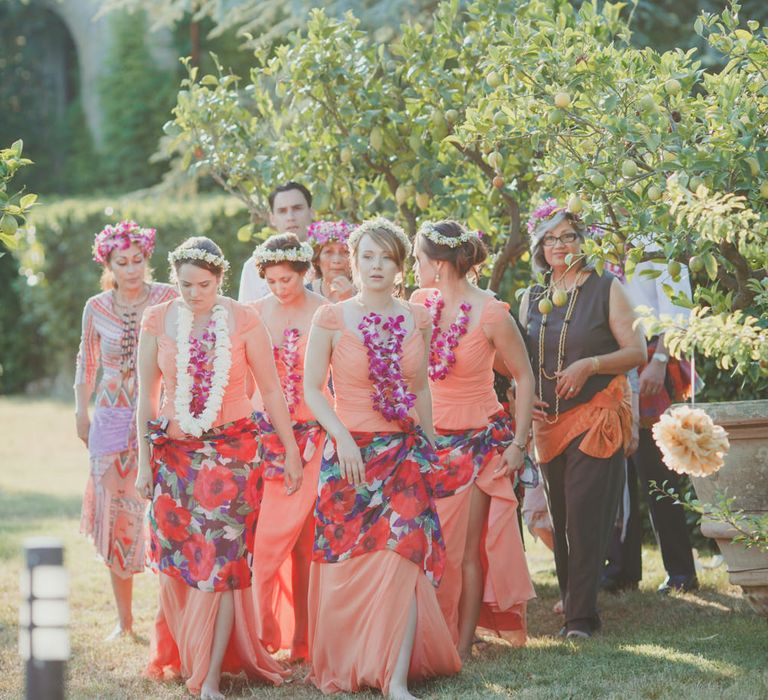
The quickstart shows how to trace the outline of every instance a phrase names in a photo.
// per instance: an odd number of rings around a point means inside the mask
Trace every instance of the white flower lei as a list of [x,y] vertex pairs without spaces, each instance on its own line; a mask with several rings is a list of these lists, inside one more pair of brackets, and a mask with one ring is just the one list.
[[176,343],[177,343],[175,417],[184,433],[199,437],[212,427],[222,405],[225,388],[227,386],[231,364],[231,345],[228,322],[228,313],[224,306],[217,304],[212,308],[212,317],[214,324],[215,339],[211,384],[204,410],[196,417],[191,414],[190,407],[192,396],[192,378],[188,371],[191,355],[190,338],[193,320],[193,313],[184,303],[179,308]]
[[435,244],[454,248],[475,238],[480,238],[478,232],[467,230],[462,227],[462,231],[459,236],[453,237],[446,236],[440,233],[436,228],[434,223],[430,221],[425,221],[419,229],[418,234],[427,238]]
[[403,229],[386,218],[378,217],[373,219],[366,221],[354,229],[348,240],[348,246],[350,250],[354,248],[362,237],[365,234],[379,229],[383,229],[396,236],[402,243],[406,251],[406,255],[410,255],[412,249],[410,240]]
[[168,253],[168,260],[171,265],[179,261],[200,260],[222,268],[222,272],[226,272],[229,268],[229,263],[224,257],[215,255],[209,252],[196,248],[187,248]]
[[289,261],[294,262],[311,262],[314,252],[312,246],[306,242],[302,242],[299,248],[294,248],[278,250],[270,250],[266,248],[266,242],[256,248],[252,257],[256,265],[267,263],[277,263]]

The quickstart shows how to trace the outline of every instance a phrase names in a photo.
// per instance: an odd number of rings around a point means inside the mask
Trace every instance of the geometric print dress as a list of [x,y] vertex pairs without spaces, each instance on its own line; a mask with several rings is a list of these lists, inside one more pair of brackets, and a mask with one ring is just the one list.
[[95,389],[95,402],[89,435],[90,471],[83,500],[80,531],[94,542],[98,555],[114,574],[124,577],[143,571],[145,553],[143,528],[147,501],[136,494],[137,452],[135,417],[137,395],[136,356],[139,325],[144,308],[164,302],[177,296],[175,288],[162,283],[152,283],[146,302],[138,307],[123,307],[117,304],[112,291],[103,292],[90,298],[84,307],[81,340],[77,357],[75,385],[86,385]]

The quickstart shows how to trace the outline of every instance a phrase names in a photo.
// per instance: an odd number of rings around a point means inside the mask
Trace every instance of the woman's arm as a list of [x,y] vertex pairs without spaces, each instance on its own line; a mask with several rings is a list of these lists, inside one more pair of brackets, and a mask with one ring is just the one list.
[[416,397],[415,407],[419,417],[419,424],[429,440],[434,446],[435,440],[435,434],[433,422],[431,394],[428,381],[428,366],[432,331],[431,327],[427,327],[421,330],[424,339],[425,351],[423,360],[416,374],[412,383],[411,388]]
[[157,337],[143,329],[139,333],[137,356],[138,390],[138,398],[136,419],[137,423],[138,457],[138,471],[136,481],[136,489],[139,496],[145,498],[151,498],[153,478],[150,462],[150,446],[146,436],[148,422],[158,416],[161,381],[161,375],[157,360]]
[[81,340],[76,360],[76,374],[74,387],[76,427],[78,437],[88,446],[90,419],[88,411],[88,406],[95,387],[95,380],[100,358],[100,340],[93,321],[93,314],[90,303],[87,303],[83,311]]
[[526,347],[515,321],[507,314],[503,320],[488,324],[487,329],[488,336],[496,350],[496,354],[501,357],[515,383],[516,391],[514,411],[516,435],[514,443],[505,450],[503,460],[495,471],[496,476],[508,476],[523,467],[523,456],[531,427],[535,395],[534,379]]
[[305,402],[319,422],[335,442],[342,477],[354,484],[362,483],[365,479],[365,471],[360,450],[351,435],[327,400],[324,391],[326,384],[335,331],[312,324],[305,354],[304,395]]
[[294,435],[291,417],[283,394],[274,360],[270,337],[264,325],[261,324],[245,336],[246,357],[263,402],[264,408],[282,443],[286,454],[284,472],[288,493],[293,493],[300,488],[303,477],[303,468],[299,451]]
[[[639,326],[635,324],[636,317],[625,291],[618,280],[613,280],[610,290],[609,305],[609,327],[619,347],[617,351],[578,360],[557,375],[556,394],[562,398],[572,398],[578,395],[588,378],[594,374],[620,375],[644,363],[646,359],[646,350],[645,339]],[[568,392],[571,387],[574,392]]]

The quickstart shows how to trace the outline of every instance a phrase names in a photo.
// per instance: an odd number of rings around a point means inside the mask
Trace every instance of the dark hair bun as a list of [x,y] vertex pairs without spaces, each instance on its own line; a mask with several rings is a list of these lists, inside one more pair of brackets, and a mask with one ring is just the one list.
[[426,235],[420,236],[424,251],[431,260],[446,261],[455,267],[459,276],[463,277],[487,260],[488,250],[484,242],[477,235],[466,236],[467,230],[458,222],[451,220],[443,220],[432,225],[435,231],[445,238],[459,238],[464,235],[467,239],[455,246],[438,244]]

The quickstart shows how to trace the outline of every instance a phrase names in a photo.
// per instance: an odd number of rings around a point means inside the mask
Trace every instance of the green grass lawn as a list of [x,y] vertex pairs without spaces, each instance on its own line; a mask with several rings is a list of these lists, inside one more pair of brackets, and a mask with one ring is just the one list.
[[[529,561],[539,597],[529,607],[530,642],[525,649],[513,649],[491,639],[457,677],[417,686],[414,691],[423,698],[672,698],[676,699],[768,698],[768,625],[751,611],[738,590],[728,584],[724,568],[701,573],[702,591],[664,598],[654,593],[663,576],[658,550],[648,547],[643,553],[645,577],[640,591],[601,598],[604,632],[594,639],[576,645],[556,637],[562,619],[550,612],[557,596],[552,557],[541,545],[529,545]],[[135,627],[142,637],[134,641],[100,642],[115,622],[107,572],[96,560],[91,545],[78,534],[80,500],[87,473],[87,452],[75,437],[73,407],[62,403],[1,398],[0,409],[0,621],[0,698],[23,698],[23,667],[17,653],[17,612],[22,540],[29,535],[56,535],[64,541],[71,586],[71,660],[68,666],[68,697],[73,699],[178,698],[189,697],[182,684],[158,685],[140,678],[148,653],[148,637],[155,608],[156,580],[152,573],[136,577]],[[232,697],[295,698],[302,700],[322,697],[316,690],[301,683],[303,669],[298,668],[292,682],[276,690],[236,679],[224,685]],[[360,693],[357,698],[378,697],[373,693]]]

